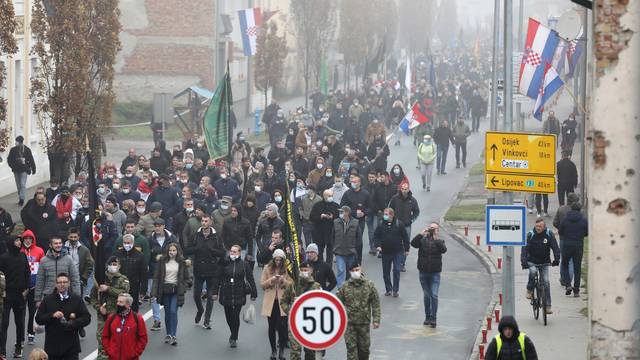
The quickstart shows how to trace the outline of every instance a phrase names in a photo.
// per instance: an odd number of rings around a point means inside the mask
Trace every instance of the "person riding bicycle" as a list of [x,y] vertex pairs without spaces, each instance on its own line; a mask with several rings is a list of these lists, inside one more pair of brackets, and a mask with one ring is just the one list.
[[[549,262],[553,266],[559,266],[560,251],[558,244],[552,231],[547,228],[543,219],[539,217],[536,221],[534,229],[528,232],[526,238],[526,245],[522,248],[521,255],[521,261],[522,269],[529,269],[529,277],[527,285],[527,299],[532,299],[535,285],[535,278],[538,271],[538,267],[541,267],[544,286],[545,300],[545,310],[547,314],[552,314],[551,305],[551,298],[549,282]],[[550,250],[552,250],[554,259],[552,263],[550,259]]]
[[531,339],[522,332],[519,331],[518,324],[513,316],[504,316],[500,321],[498,328],[499,332],[490,343],[487,348],[485,356],[485,360],[519,360],[523,359],[530,360],[536,360],[538,359],[535,347]]

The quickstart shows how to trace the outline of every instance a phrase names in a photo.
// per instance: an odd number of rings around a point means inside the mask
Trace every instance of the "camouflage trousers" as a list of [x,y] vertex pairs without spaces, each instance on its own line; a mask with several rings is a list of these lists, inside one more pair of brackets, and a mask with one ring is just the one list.
[[108,356],[107,355],[103,350],[102,343],[102,335],[105,324],[105,320],[103,320],[101,316],[98,316],[96,337],[98,344],[98,353],[97,360],[109,360]]
[[347,351],[347,360],[365,360],[369,359],[370,345],[370,325],[368,324],[356,325],[348,324],[345,334],[345,340]]
[[[302,360],[301,351],[302,353],[302,347],[295,339],[292,334],[290,328],[289,330],[290,354],[290,360]],[[308,349],[304,349],[304,355],[305,353],[304,360],[316,360],[316,352]]]

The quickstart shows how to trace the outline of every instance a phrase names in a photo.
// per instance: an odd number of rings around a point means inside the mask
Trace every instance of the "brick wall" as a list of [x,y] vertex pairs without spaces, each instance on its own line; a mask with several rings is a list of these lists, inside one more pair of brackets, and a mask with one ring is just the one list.
[[[136,0],[145,2],[146,13],[149,24],[148,28],[132,30],[129,32],[134,35],[159,36],[182,37],[206,36],[211,37],[215,37],[214,18],[214,0],[192,0],[188,1],[180,0]],[[127,29],[123,23],[125,32]]]

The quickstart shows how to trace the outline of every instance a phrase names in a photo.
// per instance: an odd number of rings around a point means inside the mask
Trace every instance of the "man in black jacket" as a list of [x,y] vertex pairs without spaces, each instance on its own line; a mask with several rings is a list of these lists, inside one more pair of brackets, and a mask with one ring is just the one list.
[[0,256],[0,271],[5,275],[6,287],[6,296],[4,302],[4,307],[2,317],[2,330],[0,333],[0,356],[6,359],[6,345],[10,314],[13,309],[16,333],[16,341],[14,354],[14,358],[18,357],[22,357],[22,344],[24,343],[26,296],[29,290],[31,272],[26,255],[20,252],[22,245],[21,238],[12,236],[6,241],[7,252]]
[[29,201],[25,207],[21,211],[21,218],[25,228],[33,231],[37,241],[37,245],[45,251],[49,248],[49,241],[52,236],[58,235],[56,217],[56,209],[46,201],[46,195],[43,193],[36,193],[34,196],[34,201]]
[[419,234],[414,237],[411,242],[412,247],[419,249],[418,256],[417,267],[419,271],[419,277],[424,296],[425,318],[424,325],[435,328],[437,321],[438,297],[442,267],[442,256],[447,250],[444,240],[439,237],[439,223],[433,222]]
[[131,307],[135,312],[138,312],[139,306],[139,297],[140,293],[146,294],[148,284],[147,275],[147,265],[144,254],[134,246],[135,240],[135,236],[131,234],[125,234],[122,238],[122,249],[118,249],[114,254],[118,259],[121,267],[120,272],[121,274],[126,276],[130,284],[130,293],[134,300]]
[[[391,296],[393,291],[393,297],[398,297],[401,267],[402,259],[408,255],[410,247],[409,239],[404,226],[400,221],[395,218],[394,210],[390,208],[386,208],[383,212],[383,220],[374,233],[374,239],[377,249],[382,255],[383,278],[385,283],[385,296]],[[391,281],[390,274],[392,263],[393,265],[393,284]]]
[[36,171],[36,166],[30,148],[23,144],[25,138],[21,135],[16,138],[16,146],[11,148],[7,159],[8,164],[14,174],[19,200],[18,205],[21,206],[24,204],[25,197],[27,176],[32,174],[35,175]]
[[[420,212],[417,200],[413,196],[408,183],[402,183],[398,192],[390,201],[388,206],[394,210],[396,218],[401,221],[405,228],[408,237],[411,237],[411,225],[418,217]],[[406,273],[406,257],[404,257],[402,262],[401,271]]]
[[433,138],[437,146],[437,160],[436,158],[437,166],[437,174],[445,175],[447,174],[445,170],[446,164],[446,160],[448,152],[449,144],[454,144],[453,134],[450,128],[447,120],[444,120],[436,130],[434,131]]
[[[551,299],[549,281],[549,262],[553,266],[559,266],[560,251],[555,237],[552,231],[547,228],[543,218],[537,218],[534,229],[529,231],[526,237],[526,244],[521,251],[521,261],[522,269],[529,269],[529,279],[527,285],[527,299],[531,299],[533,295],[534,283],[534,279],[539,267],[542,268],[543,279],[545,291],[546,303],[546,308],[545,310],[547,314],[552,314],[551,305]],[[554,259],[552,263],[550,259],[550,251],[553,251]]]
[[375,245],[373,241],[373,235],[376,228],[382,220],[382,212],[388,205],[391,199],[397,192],[397,186],[392,183],[388,171],[381,171],[379,175],[375,190],[371,196],[372,200],[371,202],[370,213],[367,217],[367,227],[370,247],[369,252],[370,255],[376,255]]
[[530,338],[523,333],[519,331],[517,323],[513,316],[503,316],[498,327],[499,332],[490,343],[487,348],[485,356],[485,360],[519,360],[523,359],[532,360],[538,360],[537,353],[534,345]]
[[335,288],[336,284],[336,278],[331,266],[323,261],[318,257],[318,245],[312,243],[307,246],[306,251],[306,255],[307,261],[311,264],[313,271],[312,270],[313,277],[316,282],[320,284],[323,290],[327,291],[331,291]]
[[576,165],[570,160],[571,151],[567,149],[562,149],[562,159],[557,163],[558,185],[558,197],[560,206],[565,205],[565,196],[571,193],[573,193],[577,185],[578,179],[578,175]]
[[[313,228],[312,237],[319,250],[318,254],[321,259],[326,259],[327,263],[333,263],[333,248],[334,244],[333,225],[334,220],[338,218],[338,210],[339,206],[333,200],[333,190],[328,189],[323,192],[323,200],[313,206],[310,215],[310,220],[313,224]],[[326,258],[324,255],[325,249],[326,247]]]
[[[581,212],[581,205],[578,201],[571,204],[571,209],[560,224],[559,229],[559,233],[561,241],[561,249],[562,257],[561,268],[562,278],[564,279],[566,288],[566,295],[570,295],[572,291],[575,297],[579,297],[582,259],[584,247],[584,239],[588,234],[588,221]],[[569,271],[569,263],[573,262],[573,275]],[[574,281],[573,290],[571,287],[572,275]]]
[[227,251],[234,245],[238,245],[243,249],[242,251],[244,254],[243,258],[252,263],[252,269],[253,267],[253,253],[254,243],[249,220],[241,216],[240,212],[241,206],[236,204],[230,206],[231,217],[225,220],[223,225],[221,238],[224,247]]
[[360,176],[356,175],[351,176],[351,188],[345,192],[341,200],[340,206],[348,206],[352,211],[352,217],[358,221],[359,227],[359,234],[357,240],[356,248],[358,263],[362,263],[362,252],[363,242],[362,237],[366,222],[366,218],[370,213],[370,194],[362,188],[362,182]]
[[65,273],[59,273],[56,278],[56,292],[46,296],[40,304],[36,318],[37,323],[45,326],[46,332],[44,349],[51,359],[77,359],[81,350],[79,336],[79,331],[90,323],[91,317],[81,297],[69,291],[70,283],[70,277]]
[[[191,247],[187,249],[187,254],[193,257],[194,266],[193,270],[194,278],[194,284],[193,295],[197,310],[195,319],[195,323],[199,324],[203,314],[203,310],[205,316],[203,326],[206,330],[211,330],[210,321],[213,307],[215,288],[215,279],[218,269],[219,263],[225,255],[225,251],[222,242],[218,237],[215,230],[212,226],[212,220],[209,214],[203,214],[201,221],[201,227],[196,234]],[[202,303],[202,290],[205,283],[207,287],[207,296],[206,309],[203,309]]]

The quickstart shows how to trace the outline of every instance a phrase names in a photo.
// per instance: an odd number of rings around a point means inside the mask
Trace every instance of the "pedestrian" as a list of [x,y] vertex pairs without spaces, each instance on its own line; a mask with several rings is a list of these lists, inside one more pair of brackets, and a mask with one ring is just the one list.
[[372,194],[370,191],[371,201],[371,207],[369,216],[367,216],[367,229],[369,241],[369,255],[377,255],[376,249],[373,239],[373,235],[377,227],[382,220],[383,211],[388,205],[392,197],[396,194],[398,190],[397,186],[392,183],[390,175],[387,171],[378,172],[378,181]]
[[69,250],[63,246],[63,242],[61,236],[55,236],[50,239],[50,247],[45,256],[41,259],[36,280],[35,294],[34,296],[37,305],[46,296],[55,291],[56,277],[59,273],[64,272],[70,276],[71,284],[70,284],[72,292],[81,296],[81,288],[79,272],[79,267],[75,266],[72,258],[69,254]]
[[122,275],[126,276],[130,284],[130,293],[134,299],[132,306],[133,311],[138,312],[140,294],[146,294],[148,285],[148,270],[146,261],[142,252],[135,247],[135,237],[131,234],[125,234],[122,238],[122,247],[113,254],[118,258],[120,265],[120,271]]
[[236,348],[237,344],[240,322],[240,315],[242,307],[246,304],[246,296],[250,294],[251,302],[255,301],[257,297],[257,290],[252,271],[251,264],[247,261],[240,258],[242,248],[238,245],[233,245],[229,251],[229,255],[221,261],[217,276],[213,293],[215,297],[219,297],[220,304],[224,307],[226,321],[229,327],[231,333],[229,339],[230,348]]
[[6,252],[6,247],[5,245],[7,240],[13,231],[16,225],[12,218],[11,214],[5,209],[0,206],[0,255]]
[[[285,289],[282,298],[281,308],[287,316],[296,298],[309,291],[322,289],[321,288],[320,284],[315,281],[312,274],[312,267],[310,263],[305,261],[299,265],[299,274],[297,284],[293,282]],[[289,328],[290,358],[292,360],[301,360],[302,347],[293,336]],[[304,348],[304,356],[305,360],[315,360],[315,351]]]
[[79,359],[79,354],[81,350],[79,335],[79,331],[89,324],[91,320],[91,316],[81,296],[70,291],[70,276],[65,273],[59,273],[56,278],[56,291],[46,296],[39,305],[36,320],[37,323],[45,326],[45,341],[44,348],[50,358],[63,360]]
[[257,251],[257,260],[259,264],[264,265],[270,260],[273,249],[269,249],[273,241],[272,235],[274,230],[278,230],[281,236],[285,226],[284,221],[279,216],[278,207],[275,203],[271,203],[266,206],[266,211],[261,214],[258,220],[255,239]]
[[184,306],[184,296],[191,283],[190,271],[191,261],[184,259],[180,246],[176,243],[172,243],[167,246],[165,253],[158,260],[154,275],[151,296],[157,299],[159,304],[164,306],[165,314],[165,322],[166,334],[164,342],[173,346],[177,346],[178,307]]
[[356,251],[357,233],[359,230],[358,222],[351,217],[351,210],[348,206],[344,206],[340,209],[339,218],[334,220],[334,253],[336,257],[336,266],[337,272],[336,279],[338,289],[342,286],[346,280],[346,274],[347,270],[352,264],[357,262],[356,257]]
[[[197,232],[195,236],[191,247],[187,249],[187,255],[193,258],[194,266],[193,270],[194,280],[194,285],[193,296],[197,311],[195,318],[195,325],[199,324],[204,313],[204,319],[203,328],[207,330],[211,329],[210,323],[212,314],[215,291],[216,276],[220,266],[220,262],[225,254],[223,243],[212,226],[212,221],[211,216],[207,214],[203,214],[201,220],[201,227]],[[202,293],[205,285],[206,287],[206,309],[202,305]]]
[[[105,268],[105,279],[103,284],[97,284],[92,289],[90,297],[90,301],[97,313],[97,328],[96,335],[98,342],[98,360],[114,359],[104,345],[104,328],[110,329],[110,326],[105,326],[105,322],[116,314],[116,312],[122,309],[123,302],[120,298],[119,294],[128,293],[130,286],[128,279],[119,272],[120,268],[118,257],[112,256],[106,261]],[[132,297],[126,309],[130,309],[133,300]],[[134,327],[128,327],[125,329],[134,329]],[[146,328],[145,330],[145,345],[146,343]],[[114,333],[117,330],[113,329]],[[115,359],[120,359],[116,356]]]
[[[558,230],[561,224],[568,213],[571,209],[572,204],[578,202],[580,200],[578,195],[572,192],[567,194],[567,204],[560,206],[556,212],[553,221],[553,226]],[[567,286],[567,282],[564,276],[565,275],[561,267],[560,278],[560,283],[562,287],[571,286],[570,282]],[[567,273],[565,273],[569,275],[569,278],[573,278],[573,259],[569,259]],[[563,244],[562,237],[560,237],[560,241],[559,246],[562,251]],[[562,263],[562,255],[561,257],[561,265]]]
[[538,217],[547,217],[548,215],[548,211],[549,201],[548,194],[536,193],[535,196],[535,202],[537,214],[535,215]]
[[561,153],[563,158],[557,162],[558,196],[560,206],[565,205],[565,196],[569,193],[573,193],[578,184],[578,174],[576,166],[571,160],[571,151],[567,149],[563,149]]
[[555,113],[554,111],[549,111],[549,114],[547,118],[548,119],[543,122],[543,133],[546,134],[551,134],[556,136],[557,138],[560,134],[561,130],[560,121],[556,118]]
[[[566,290],[565,294],[570,295],[573,290],[574,297],[579,297],[580,288],[582,259],[584,248],[584,239],[588,234],[588,221],[581,212],[581,204],[577,201],[571,204],[571,209],[560,224],[559,231],[561,246],[561,271],[565,282]],[[573,275],[569,274],[569,263],[573,261]],[[573,288],[570,285],[573,276]]]
[[[542,279],[544,288],[546,308],[544,310],[548,314],[552,314],[551,303],[551,297],[549,281],[549,264],[555,266],[559,266],[560,250],[553,232],[548,229],[543,219],[538,217],[535,224],[534,229],[528,232],[526,236],[526,244],[521,251],[521,263],[523,270],[528,268],[529,274],[527,286],[527,299],[533,299],[534,281],[538,271],[538,267],[542,268]],[[550,258],[550,251],[552,251],[554,258],[553,263]]]
[[6,358],[6,343],[7,339],[10,315],[11,311],[13,311],[16,335],[14,358],[18,358],[22,357],[24,337],[25,300],[29,292],[30,278],[31,273],[28,261],[26,257],[20,250],[22,246],[22,239],[16,236],[12,236],[6,241],[7,252],[0,256],[0,270],[4,276],[6,284],[2,317],[2,330],[0,333],[0,358]]
[[334,202],[333,194],[333,190],[328,189],[323,192],[323,200],[315,204],[312,209],[309,218],[313,225],[312,235],[315,243],[318,247],[318,254],[321,259],[326,259],[328,263],[332,263],[332,258],[334,245],[333,230],[333,222],[338,216],[338,211],[339,205]]
[[349,267],[350,279],[338,290],[337,295],[346,308],[347,315],[349,319],[345,335],[345,340],[347,351],[347,360],[358,360],[369,359],[370,349],[370,325],[375,329],[380,327],[381,313],[381,308],[378,293],[373,282],[363,276],[361,267],[358,263],[354,263]]
[[[280,249],[276,249],[273,255],[273,259],[265,266],[261,276],[261,286],[264,292],[264,295],[261,315],[267,317],[268,323],[268,333],[271,350],[271,355],[270,360],[281,360],[285,359],[284,352],[288,339],[288,331],[287,318],[282,308],[282,299],[285,289],[293,284],[293,279],[290,277],[286,268],[286,255],[284,251]],[[276,334],[278,340],[276,343]]]
[[418,155],[419,163],[421,171],[421,176],[423,188],[430,192],[432,178],[433,163],[436,158],[437,150],[432,138],[430,135],[424,135],[422,143],[418,147]]
[[14,175],[16,185],[19,198],[18,206],[24,205],[26,189],[26,184],[28,175],[35,175],[36,171],[36,165],[30,148],[24,145],[24,137],[20,135],[15,138],[16,145],[10,149],[7,159],[8,164]]
[[[155,269],[159,256],[165,253],[169,245],[173,243],[178,243],[177,238],[169,231],[165,229],[165,220],[158,216],[153,221],[153,225],[154,229],[149,239],[151,256],[148,268],[148,284],[147,288],[149,289],[152,284],[149,284],[152,280],[155,273]],[[152,309],[152,313],[154,321],[150,330],[153,331],[159,331],[161,328],[161,321],[160,306],[157,298],[151,298]]]
[[577,130],[578,124],[575,118],[575,114],[571,113],[568,117],[569,118],[562,123],[562,135],[561,148],[570,152],[572,152],[577,136]]
[[539,359],[534,345],[530,338],[523,332],[520,332],[517,322],[513,316],[503,316],[499,324],[498,329],[499,333],[492,339],[487,348],[485,356],[485,360],[520,360],[520,359],[535,360]]
[[430,225],[412,239],[411,246],[418,249],[418,258],[417,265],[419,272],[419,279],[423,292],[425,312],[425,320],[422,325],[433,327],[434,329],[437,325],[438,296],[442,266],[442,256],[447,250],[444,239],[441,239],[439,235],[439,224],[433,221]]
[[[68,253],[72,260],[74,265],[78,270],[78,274],[80,278],[80,295],[84,294],[84,291],[87,286],[88,280],[93,270],[94,264],[94,260],[91,255],[90,250],[80,242],[80,230],[74,227],[69,229],[64,247],[67,249]],[[24,236],[23,241],[24,243]]]
[[351,177],[351,188],[344,195],[341,200],[340,206],[348,206],[352,212],[352,217],[358,221],[359,227],[359,233],[356,245],[357,258],[359,263],[362,261],[362,251],[363,243],[362,239],[366,221],[366,217],[370,212],[370,202],[371,200],[368,192],[361,187],[361,177],[357,175]]
[[311,213],[314,206],[323,200],[320,196],[317,196],[316,191],[315,185],[308,185],[306,194],[301,197],[301,201],[297,202],[300,216],[302,224],[302,230],[304,237],[305,245],[310,245],[308,244],[314,243],[313,234],[313,223],[310,218]]
[[35,294],[35,290],[37,275],[41,259],[45,256],[43,249],[36,245],[35,237],[30,230],[25,230],[22,235],[22,245],[21,252],[26,255],[31,273],[29,284],[29,291],[26,298],[28,311],[27,336],[27,343],[31,345],[35,344],[35,331],[33,323],[36,311]]
[[[401,184],[401,189],[391,199],[388,206],[394,210],[395,216],[404,226],[408,237],[411,237],[411,225],[418,217],[420,213],[418,202],[413,196],[408,183]],[[406,256],[404,256],[401,265],[401,272],[406,272]]]
[[109,360],[138,360],[142,355],[146,347],[148,340],[145,322],[141,315],[131,310],[131,305],[135,299],[129,294],[124,292],[117,295],[115,310],[107,319],[103,329],[100,334],[99,342]]
[[318,249],[317,245],[312,243],[307,246],[305,251],[306,255],[306,259],[312,267],[312,273],[314,280],[320,284],[322,289],[326,291],[331,291],[335,288],[336,284],[336,278],[331,265],[321,260],[318,255]]
[[51,237],[58,234],[58,228],[56,218],[56,209],[51,204],[47,202],[44,192],[37,192],[34,195],[33,201],[28,201],[21,211],[21,219],[25,228],[31,230],[34,234],[38,246],[46,251],[49,247],[49,241]]
[[241,255],[249,261],[254,261],[253,257],[254,245],[252,227],[248,219],[245,218],[241,212],[241,207],[238,203],[230,206],[230,213],[231,217],[225,220],[222,229],[222,242],[224,246],[224,249],[228,251],[232,245],[239,245],[244,249],[248,249]]
[[[402,259],[408,255],[410,243],[408,235],[404,226],[395,216],[394,210],[390,208],[386,208],[383,213],[383,220],[376,230],[374,234],[375,243],[378,251],[382,254],[382,265],[383,277],[385,284],[385,296],[399,297],[399,288]],[[393,264],[393,283],[391,282],[390,271]]]
[[456,168],[460,168],[460,164],[462,163],[462,167],[466,169],[467,145],[467,139],[471,133],[469,126],[465,124],[464,119],[460,118],[454,127],[452,135],[454,140],[456,160]]
[[446,163],[449,146],[450,143],[455,144],[452,132],[449,127],[449,123],[447,120],[443,120],[440,125],[434,132],[433,139],[437,147],[436,166],[438,175],[446,175]]

